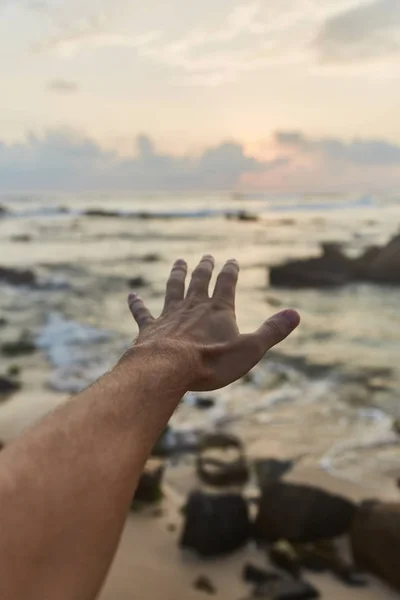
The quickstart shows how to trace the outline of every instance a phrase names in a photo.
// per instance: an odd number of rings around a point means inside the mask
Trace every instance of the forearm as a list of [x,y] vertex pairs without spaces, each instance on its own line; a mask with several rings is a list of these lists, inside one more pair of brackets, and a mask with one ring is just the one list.
[[2,517],[2,535],[0,539],[0,597],[12,599],[56,598],[60,600],[92,600],[99,589],[115,552],[134,489],[148,454],[185,390],[184,378],[176,370],[176,364],[170,356],[149,356],[146,351],[134,350],[134,356],[128,356],[112,371],[88,389],[62,406],[5,450],[0,459],[0,513]]

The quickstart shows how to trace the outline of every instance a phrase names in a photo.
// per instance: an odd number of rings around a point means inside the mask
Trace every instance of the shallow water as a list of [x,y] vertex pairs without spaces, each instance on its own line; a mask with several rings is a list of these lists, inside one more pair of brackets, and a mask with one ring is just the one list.
[[[31,369],[37,359],[43,383],[64,392],[77,391],[110,366],[136,333],[125,303],[129,277],[143,275],[150,285],[139,291],[155,314],[160,310],[165,281],[171,262],[182,255],[193,267],[204,252],[213,252],[219,266],[228,258],[236,256],[242,265],[237,305],[238,321],[242,330],[252,330],[273,312],[290,305],[302,312],[302,327],[278,349],[285,355],[304,357],[309,363],[284,362],[279,356],[271,363],[291,374],[288,382],[274,390],[268,389],[268,380],[274,377],[265,365],[259,368],[255,384],[234,386],[219,393],[218,418],[211,412],[200,417],[219,425],[231,419],[249,441],[270,429],[279,430],[276,452],[283,453],[286,447],[309,452],[310,458],[353,478],[367,472],[378,482],[379,471],[392,472],[398,462],[398,450],[391,437],[391,419],[379,418],[380,413],[361,414],[361,407],[377,407],[389,414],[400,416],[399,390],[400,376],[400,335],[398,323],[399,288],[357,285],[334,291],[270,289],[267,267],[289,258],[316,255],[322,242],[340,241],[349,253],[356,254],[368,245],[385,242],[400,229],[400,203],[397,199],[341,197],[235,198],[217,195],[172,198],[159,195],[145,198],[75,197],[0,197],[0,204],[13,210],[13,216],[0,219],[1,265],[35,268],[40,277],[41,289],[0,288],[0,313],[11,322],[2,332],[3,338],[13,337],[24,327],[34,332],[44,355],[29,358]],[[101,208],[124,211],[124,218],[94,218],[80,214],[87,208]],[[225,219],[224,212],[243,209],[259,215],[258,222],[241,222]],[[177,422],[188,427],[195,425],[199,417],[194,408],[183,407],[175,417]],[[140,219],[125,215],[150,211],[170,218]],[[28,234],[33,239],[27,243],[12,240],[14,235]],[[158,253],[160,261],[143,262],[144,255]],[[59,212],[59,206],[67,208],[68,213]],[[316,365],[326,365],[327,370],[317,369]],[[312,425],[313,435],[305,434]],[[34,407],[27,405],[26,410],[34,412]]]

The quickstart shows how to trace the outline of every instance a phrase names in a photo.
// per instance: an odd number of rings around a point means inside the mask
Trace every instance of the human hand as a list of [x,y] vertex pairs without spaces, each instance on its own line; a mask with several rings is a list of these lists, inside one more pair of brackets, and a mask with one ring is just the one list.
[[299,325],[300,317],[295,310],[285,310],[266,320],[256,332],[248,334],[240,334],[237,326],[235,312],[235,294],[239,271],[239,266],[236,260],[229,260],[219,273],[213,294],[210,298],[208,289],[214,267],[214,258],[206,254],[193,272],[190,284],[185,296],[185,283],[187,272],[187,263],[183,260],[177,260],[174,264],[167,285],[164,308],[160,317],[155,319],[137,294],[131,293],[128,298],[130,310],[139,327],[139,335],[133,347],[148,347],[152,354],[158,353],[177,361],[176,367],[187,379],[185,387],[193,391],[208,391],[224,387],[242,377],[260,361],[269,349],[283,340]]

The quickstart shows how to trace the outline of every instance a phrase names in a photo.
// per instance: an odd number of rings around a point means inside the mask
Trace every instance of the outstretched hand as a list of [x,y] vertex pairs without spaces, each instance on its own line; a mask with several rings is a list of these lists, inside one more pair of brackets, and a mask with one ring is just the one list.
[[209,286],[214,267],[213,256],[205,255],[193,272],[189,286],[185,295],[185,283],[187,272],[187,263],[180,259],[174,263],[167,285],[164,307],[160,318],[154,318],[140,297],[134,293],[130,294],[128,300],[131,312],[139,327],[139,334],[134,346],[150,348],[152,353],[162,353],[177,360],[177,369],[181,368],[187,379],[186,386],[189,391],[209,391],[223,387],[242,377],[260,361],[269,349],[283,340],[299,325],[300,317],[295,310],[284,310],[265,321],[256,332],[241,335],[237,326],[235,312],[235,298],[239,269],[237,261],[233,259],[226,262],[218,276],[213,294],[209,294]]

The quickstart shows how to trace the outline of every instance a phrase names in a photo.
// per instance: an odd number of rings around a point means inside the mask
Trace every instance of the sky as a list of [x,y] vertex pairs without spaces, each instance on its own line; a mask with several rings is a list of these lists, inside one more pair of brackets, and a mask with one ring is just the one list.
[[113,190],[204,189],[286,191],[397,191],[400,181],[400,0],[168,0],[111,0],[0,0],[0,71],[2,83],[0,97],[0,190]]

